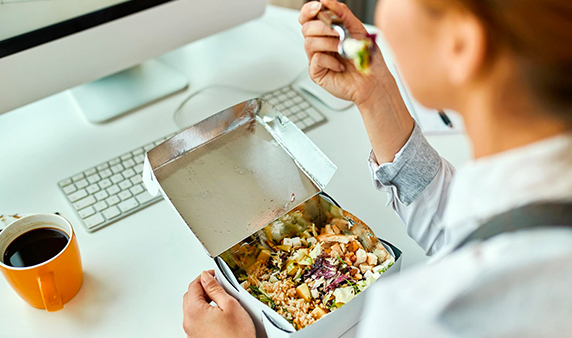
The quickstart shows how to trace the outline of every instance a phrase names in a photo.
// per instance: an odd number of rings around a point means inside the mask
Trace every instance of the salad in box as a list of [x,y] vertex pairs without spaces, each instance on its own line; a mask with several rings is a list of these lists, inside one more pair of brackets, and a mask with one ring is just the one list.
[[361,221],[321,196],[315,196],[228,250],[220,256],[232,270],[235,277],[243,288],[253,296],[283,317],[297,330],[304,328],[349,302],[374,282],[396,262],[394,257]]
[[237,298],[253,318],[259,336],[309,337],[315,335],[338,336],[359,321],[363,300],[362,293],[379,278],[399,269],[401,252],[390,244],[379,240],[363,222],[337,205],[323,190],[337,168],[293,123],[260,99],[247,101],[216,114],[181,132],[146,153],[143,180],[151,195],[162,193],[201,242],[209,255],[215,260],[217,279],[230,294]]

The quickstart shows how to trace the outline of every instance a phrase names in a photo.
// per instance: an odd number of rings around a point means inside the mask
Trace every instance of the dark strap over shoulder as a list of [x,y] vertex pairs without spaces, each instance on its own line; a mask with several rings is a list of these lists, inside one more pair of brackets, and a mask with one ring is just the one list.
[[484,241],[499,234],[538,227],[568,227],[572,230],[572,202],[568,203],[555,203],[546,203],[532,204],[517,208],[496,216],[481,226],[461,242],[454,250],[457,250],[469,243],[475,241]]

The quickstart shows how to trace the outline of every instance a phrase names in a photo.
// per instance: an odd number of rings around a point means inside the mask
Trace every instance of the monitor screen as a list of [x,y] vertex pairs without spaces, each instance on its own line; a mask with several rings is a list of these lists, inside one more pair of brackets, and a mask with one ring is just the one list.
[[109,21],[117,19],[142,10],[173,0],[0,0],[0,57],[7,56],[47,42],[67,36]]

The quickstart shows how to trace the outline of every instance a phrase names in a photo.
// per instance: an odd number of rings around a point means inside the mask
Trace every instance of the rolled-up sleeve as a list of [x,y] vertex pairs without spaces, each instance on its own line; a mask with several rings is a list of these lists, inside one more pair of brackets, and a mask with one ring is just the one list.
[[374,175],[374,183],[378,188],[387,187],[394,187],[400,202],[406,205],[410,205],[423,190],[428,186],[438,173],[441,159],[436,150],[430,145],[422,134],[418,125],[416,125],[412,134],[407,142],[401,150],[397,153],[393,162],[379,165],[372,151],[369,160],[370,166]]
[[417,125],[416,125],[412,134],[404,146],[396,155],[393,162],[379,164],[373,152],[369,155],[369,163],[372,173],[374,184],[379,190],[386,191],[389,195],[388,204],[391,204],[406,226],[408,234],[423,248],[428,255],[432,255],[443,246],[445,239],[442,218],[446,203],[450,184],[454,173],[454,167],[448,162],[439,156],[437,152],[428,142]]

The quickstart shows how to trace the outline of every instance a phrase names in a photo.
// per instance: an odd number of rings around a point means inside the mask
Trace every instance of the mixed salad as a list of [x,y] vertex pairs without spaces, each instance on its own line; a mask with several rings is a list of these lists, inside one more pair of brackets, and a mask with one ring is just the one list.
[[298,330],[313,323],[322,317],[346,304],[380,277],[395,261],[364,223],[356,224],[353,220],[345,216],[341,209],[322,200],[318,197],[307,202],[288,214],[277,220],[246,240],[238,244],[221,256],[233,270],[241,285],[252,295],[270,307],[290,322]]
[[349,59],[353,60],[354,65],[359,72],[366,75],[370,73],[371,51],[375,43],[376,35],[372,34],[368,34],[368,36],[361,40],[350,38],[345,39],[343,42],[342,48]]

